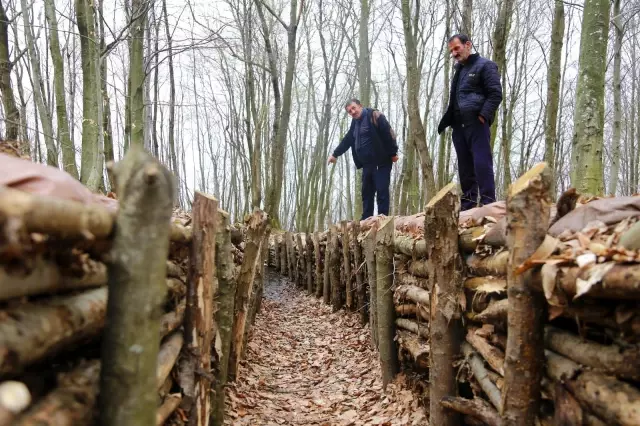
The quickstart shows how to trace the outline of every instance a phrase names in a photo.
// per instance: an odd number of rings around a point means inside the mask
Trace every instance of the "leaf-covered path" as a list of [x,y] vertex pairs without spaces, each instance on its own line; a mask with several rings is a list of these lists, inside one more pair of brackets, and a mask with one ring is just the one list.
[[241,365],[237,382],[228,387],[226,396],[227,424],[242,425],[425,425],[427,417],[410,390],[405,389],[397,382],[389,385],[385,394],[382,388],[379,364],[371,347],[368,329],[360,326],[357,315],[343,312],[331,313],[331,308],[315,298],[307,296],[285,280],[270,271],[265,287],[265,299],[252,330],[245,359]]

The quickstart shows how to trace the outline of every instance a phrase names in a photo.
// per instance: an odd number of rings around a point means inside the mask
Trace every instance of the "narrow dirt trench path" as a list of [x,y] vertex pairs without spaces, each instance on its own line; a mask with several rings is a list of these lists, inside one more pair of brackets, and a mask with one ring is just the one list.
[[227,425],[425,425],[427,417],[410,390],[403,389],[399,379],[383,392],[379,364],[371,347],[368,329],[360,326],[357,315],[343,312],[331,313],[331,308],[315,298],[307,296],[270,270],[265,285],[265,298],[252,330],[245,359],[240,368],[238,381],[227,388],[226,403]]

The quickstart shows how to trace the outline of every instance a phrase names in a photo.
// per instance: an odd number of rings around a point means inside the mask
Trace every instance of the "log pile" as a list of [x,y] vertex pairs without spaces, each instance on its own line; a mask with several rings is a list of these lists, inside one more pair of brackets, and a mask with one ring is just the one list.
[[[0,425],[186,424],[223,424],[224,390],[236,309],[236,280],[247,260],[254,265],[254,274],[247,277],[252,285],[245,310],[250,317],[242,329],[241,342],[247,335],[261,296],[264,234],[254,257],[244,249],[251,245],[245,230],[229,226],[227,214],[218,207],[216,199],[196,192],[191,214],[173,208],[173,177],[144,151],[132,149],[114,171],[118,184],[118,199],[109,204],[87,203],[58,196],[44,196],[0,186]],[[253,216],[266,226],[265,214],[256,212]]]
[[[334,307],[367,311],[362,320],[369,323],[375,348],[379,350],[384,382],[396,371],[388,344],[396,345],[401,366],[426,379],[424,389],[430,389],[431,419],[432,424],[457,424],[456,416],[463,418],[466,424],[515,425],[594,424],[640,425],[640,313],[640,197],[582,198],[572,189],[563,194],[555,204],[551,202],[548,169],[540,163],[512,185],[506,201],[459,213],[457,221],[457,254],[446,255],[444,216],[453,214],[455,207],[436,209],[440,194],[430,202],[432,210],[407,217],[394,217],[393,262],[377,233],[389,223],[386,217],[373,217],[364,221],[333,225],[308,247],[304,235],[288,233],[273,238],[272,265],[294,277],[304,265],[297,258],[313,250],[314,287]],[[393,296],[393,317],[387,315],[385,297],[390,290]],[[347,298],[346,289],[352,289],[355,298]],[[445,389],[452,377],[458,384]],[[390,326],[395,330],[391,342],[388,332]],[[282,262],[295,262],[290,269]],[[392,275],[392,286],[385,280]],[[295,243],[299,235],[303,243]]]

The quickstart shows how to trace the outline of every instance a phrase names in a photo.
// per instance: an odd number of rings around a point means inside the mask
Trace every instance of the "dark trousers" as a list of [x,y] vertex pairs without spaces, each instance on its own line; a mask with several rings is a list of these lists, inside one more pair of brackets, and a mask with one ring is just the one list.
[[390,193],[389,189],[392,166],[391,163],[387,165],[364,165],[362,175],[362,192],[363,212],[361,220],[373,216],[374,210],[374,197],[377,200],[378,214],[389,215]]
[[457,125],[453,127],[452,137],[458,160],[458,169],[461,188],[463,193],[461,201],[461,210],[467,210],[477,206],[478,195],[480,195],[480,205],[490,204],[495,201],[495,186],[492,155],[490,144],[490,126],[486,123],[482,124],[479,120],[471,124]]

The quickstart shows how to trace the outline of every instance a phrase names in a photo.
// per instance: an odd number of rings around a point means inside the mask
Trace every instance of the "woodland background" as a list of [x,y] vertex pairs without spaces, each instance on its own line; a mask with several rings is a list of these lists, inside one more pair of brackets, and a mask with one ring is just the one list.
[[536,162],[547,160],[554,168],[556,194],[571,186],[592,195],[637,193],[640,179],[640,85],[638,79],[640,1],[478,0],[217,0],[213,1],[127,0],[111,3],[100,0],[0,0],[0,133],[6,142],[23,141],[30,159],[64,169],[93,190],[107,192],[114,186],[106,163],[122,158],[130,144],[142,144],[176,174],[180,186],[176,205],[189,210],[195,189],[216,195],[235,221],[255,207],[263,208],[278,226],[308,231],[326,227],[329,222],[360,217],[359,177],[348,153],[331,167],[325,161],[346,130],[350,120],[343,108],[346,100],[354,96],[385,113],[398,135],[401,156],[392,175],[392,214],[416,214],[437,189],[458,178],[449,130],[440,137],[435,130],[446,105],[453,63],[445,46],[448,36],[457,32],[469,33],[479,53],[496,61],[502,75],[504,98],[492,130],[497,193],[501,199],[508,185]]

